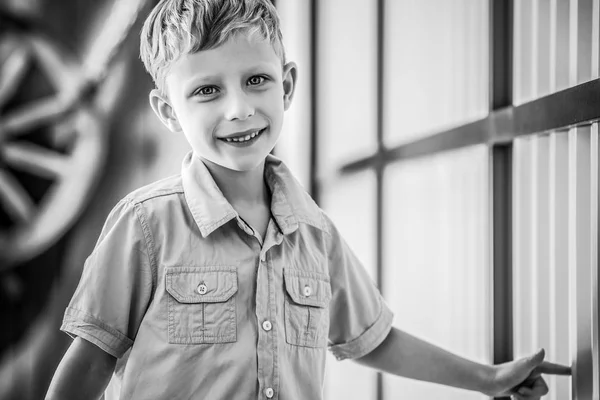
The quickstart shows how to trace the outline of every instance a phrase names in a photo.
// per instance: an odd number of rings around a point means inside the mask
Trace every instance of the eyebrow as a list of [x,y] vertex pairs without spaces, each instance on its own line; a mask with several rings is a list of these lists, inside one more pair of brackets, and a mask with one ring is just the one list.
[[219,80],[222,78],[218,75],[209,75],[205,76],[194,76],[189,79],[184,83],[184,87],[187,88],[194,86],[196,86],[205,82],[214,82],[215,80]]
[[[266,70],[270,72],[276,71],[276,69],[271,63],[263,62],[247,67],[242,71],[242,75],[255,73]],[[212,81],[221,79],[222,75],[218,74],[209,75],[197,77],[193,77],[188,80],[185,84],[195,84],[199,83],[203,81]]]

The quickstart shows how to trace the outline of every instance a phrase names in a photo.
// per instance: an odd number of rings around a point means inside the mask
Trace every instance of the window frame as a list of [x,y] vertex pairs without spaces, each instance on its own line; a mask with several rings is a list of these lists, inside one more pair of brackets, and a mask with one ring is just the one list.
[[[376,177],[376,256],[377,284],[381,289],[385,274],[383,263],[384,246],[383,233],[383,177],[385,168],[390,164],[479,144],[487,144],[490,152],[490,207],[493,290],[493,314],[492,318],[493,346],[493,363],[502,363],[513,359],[512,261],[512,186],[513,142],[518,137],[567,129],[600,121],[600,78],[518,105],[513,105],[513,34],[514,0],[489,0],[489,47],[490,67],[489,114],[485,118],[448,129],[434,132],[428,136],[395,147],[386,147],[383,138],[384,88],[385,0],[377,0],[377,97],[377,124],[376,129],[377,149],[374,154],[344,164],[337,171],[339,176],[347,176],[366,169],[374,169]],[[311,32],[311,118],[310,191],[315,200],[319,203],[320,186],[327,184],[319,180],[318,150],[318,122],[319,102],[317,91],[319,81],[318,68],[319,25],[318,0],[311,0],[312,27]],[[378,373],[376,399],[381,400],[383,396],[383,377]]]

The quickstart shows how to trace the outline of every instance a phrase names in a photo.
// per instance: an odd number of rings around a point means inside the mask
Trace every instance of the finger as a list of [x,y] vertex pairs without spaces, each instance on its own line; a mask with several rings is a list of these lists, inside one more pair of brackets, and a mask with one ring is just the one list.
[[571,375],[572,372],[571,367],[563,365],[547,362],[545,361],[535,368],[534,373],[538,373],[558,375]]
[[534,390],[526,387],[520,387],[517,391],[518,395],[523,396],[529,396],[534,394]]
[[548,386],[544,379],[540,377],[535,380],[532,385],[520,387],[517,392],[523,394],[527,393],[527,396],[532,397],[538,397],[538,398],[547,394],[549,390]]
[[530,356],[524,359],[525,363],[532,369],[542,364],[545,356],[545,350],[542,348],[537,351],[537,352]]

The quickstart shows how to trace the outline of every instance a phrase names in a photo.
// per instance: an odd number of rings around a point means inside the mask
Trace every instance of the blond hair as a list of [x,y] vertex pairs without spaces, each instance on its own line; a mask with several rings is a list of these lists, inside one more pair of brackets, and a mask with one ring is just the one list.
[[262,39],[270,41],[276,53],[285,65],[285,54],[277,11],[269,0],[161,0],[151,12],[145,21],[141,32],[140,57],[159,90],[164,93],[165,79],[171,64],[184,55],[219,47],[235,34],[257,35]]

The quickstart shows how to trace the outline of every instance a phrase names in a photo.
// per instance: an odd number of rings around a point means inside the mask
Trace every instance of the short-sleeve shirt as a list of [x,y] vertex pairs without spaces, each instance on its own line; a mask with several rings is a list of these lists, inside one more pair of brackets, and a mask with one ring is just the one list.
[[118,203],[110,213],[95,248],[86,261],[79,285],[66,311],[61,329],[73,336],[79,336],[118,358],[114,374],[105,393],[106,400],[121,399],[271,399],[292,400],[321,399],[327,348],[339,359],[362,357],[384,341],[391,328],[392,314],[367,273],[326,214],[316,205],[281,160],[269,155],[265,163],[265,179],[272,196],[271,215],[264,241],[239,215],[225,198],[202,161],[190,152],[184,159],[181,174],[162,180],[133,192]]

